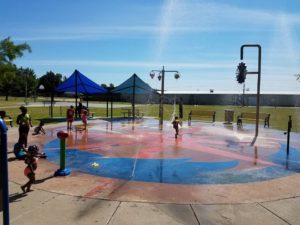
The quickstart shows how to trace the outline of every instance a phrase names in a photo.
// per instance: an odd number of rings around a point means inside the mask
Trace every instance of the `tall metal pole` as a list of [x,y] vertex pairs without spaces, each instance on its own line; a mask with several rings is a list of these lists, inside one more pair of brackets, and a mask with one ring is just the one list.
[[161,90],[160,101],[160,117],[159,126],[162,131],[163,128],[163,112],[164,114],[163,106],[164,90],[164,84],[165,70],[163,65],[163,68],[161,72],[162,72]]
[[257,90],[256,107],[256,122],[255,137],[259,136],[258,135],[259,127],[258,128],[259,122],[259,116],[260,98],[260,89],[261,71],[261,46],[257,44],[244,44],[246,45],[242,45],[240,51],[240,59],[243,60],[243,49],[246,47],[257,47],[258,49],[258,71],[256,72],[247,72],[247,74],[256,74],[258,75],[257,86]]
[[243,108],[245,106],[244,102],[245,103],[244,99],[245,97],[245,83],[243,83],[243,90],[242,103]]
[[138,75],[134,74],[133,86],[132,101],[132,108],[133,122],[135,121],[135,95],[136,81],[136,76]]
[[108,118],[109,113],[108,112],[108,104],[109,106],[108,94],[106,94],[106,117]]
[[287,157],[289,155],[289,151],[290,141],[290,134],[292,126],[292,121],[291,117],[293,116],[289,115],[288,125],[288,129],[286,133],[287,135]]
[[178,71],[166,70],[164,69],[164,65],[162,69],[163,70],[152,70],[150,74],[150,75],[152,79],[155,75],[154,72],[159,72],[161,74],[161,78],[160,77],[159,75],[159,80],[161,79],[161,90],[160,98],[159,109],[159,126],[162,131],[163,128],[163,116],[164,110],[163,108],[164,92],[165,73],[168,72],[173,72],[177,74],[178,76],[178,77],[175,77],[175,79],[178,79],[179,77],[179,72]]
[[77,119],[78,114],[78,110],[77,110],[78,108],[78,104],[77,106],[78,102],[77,100],[78,96],[78,86],[77,88],[78,82],[77,84],[78,73],[76,69],[75,74],[75,104],[76,108],[75,113],[75,119]]

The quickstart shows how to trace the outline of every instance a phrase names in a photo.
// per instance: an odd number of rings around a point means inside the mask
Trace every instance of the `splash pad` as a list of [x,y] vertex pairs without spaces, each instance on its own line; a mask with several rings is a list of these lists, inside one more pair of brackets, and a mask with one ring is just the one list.
[[[216,197],[226,191],[226,198],[232,197],[231,201],[248,201],[256,196],[264,197],[261,190],[262,186],[275,185],[285,179],[289,180],[299,176],[300,168],[300,143],[292,142],[289,157],[286,157],[286,139],[282,131],[260,128],[260,134],[254,146],[250,145],[253,139],[255,126],[246,124],[241,130],[234,126],[229,126],[219,123],[212,124],[196,122],[191,126],[183,125],[178,138],[174,138],[174,130],[169,122],[165,122],[163,131],[159,130],[157,120],[151,119],[146,119],[133,122],[126,120],[116,121],[112,123],[102,120],[91,122],[86,131],[73,130],[66,141],[66,165],[79,176],[89,177],[95,187],[81,194],[85,196],[113,199],[170,202],[223,202],[224,198]],[[48,156],[47,161],[59,165],[59,140],[54,138],[45,144],[44,149]],[[233,195],[232,190],[238,188],[246,189],[250,187],[260,187],[251,194],[247,193]],[[210,199],[203,199],[203,193],[214,190]],[[279,193],[275,192],[271,199],[280,198]],[[283,198],[289,196],[290,192],[285,189]],[[65,127],[55,127],[52,134]]]
[[[283,139],[278,136],[273,138],[261,137],[254,147],[250,145],[252,139],[251,130],[234,130],[233,127],[207,124],[194,124],[190,127],[182,127],[178,140],[174,138],[174,130],[167,122],[163,131],[157,130],[156,120],[146,120],[134,123],[125,120],[113,124],[111,129],[100,124],[89,125],[88,131],[70,132],[70,136],[67,140],[67,160],[68,166],[77,171],[93,175],[135,181],[177,184],[217,184],[246,183],[267,180],[289,175],[300,171],[300,152],[295,148],[291,147],[291,156],[286,159],[285,152],[286,146]],[[49,161],[56,163],[59,155],[58,140],[56,139],[44,145]],[[94,163],[101,165],[101,170],[95,170],[89,166]]]

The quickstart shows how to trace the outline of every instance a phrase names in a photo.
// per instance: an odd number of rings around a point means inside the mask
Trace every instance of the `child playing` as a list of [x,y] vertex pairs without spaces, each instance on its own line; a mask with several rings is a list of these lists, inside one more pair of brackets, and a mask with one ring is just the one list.
[[31,187],[31,185],[35,183],[35,172],[34,172],[37,168],[37,163],[39,155],[39,150],[38,146],[34,145],[32,145],[28,147],[28,148],[25,160],[25,162],[27,165],[24,171],[24,174],[29,180],[25,185],[21,186],[23,193],[29,192]]
[[174,128],[176,133],[175,134],[175,138],[177,138],[179,130],[179,124],[180,122],[178,117],[176,115],[173,121],[172,120],[173,128]]
[[72,129],[72,123],[74,120],[75,111],[73,106],[71,105],[69,109],[67,109],[66,118],[67,116],[67,129],[70,130]]
[[24,160],[26,157],[26,150],[25,146],[17,142],[14,146],[14,150],[13,151],[15,155],[16,158],[22,160]]
[[39,125],[40,126],[38,126],[34,128],[34,133],[33,131],[32,135],[37,135],[41,133],[45,135],[46,133],[43,127],[44,126],[44,122],[42,120]]
[[86,130],[87,124],[87,115],[88,113],[86,109],[82,109],[81,116],[81,117],[83,124],[84,127],[83,130]]

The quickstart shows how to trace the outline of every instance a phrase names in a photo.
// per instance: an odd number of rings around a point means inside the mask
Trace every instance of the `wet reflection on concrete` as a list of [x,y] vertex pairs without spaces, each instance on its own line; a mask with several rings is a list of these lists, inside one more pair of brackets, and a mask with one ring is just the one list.
[[[184,125],[180,130],[178,139],[174,138],[175,132],[170,123],[166,121],[163,131],[159,130],[157,120],[147,119],[133,123],[127,120],[122,120],[111,123],[106,121],[94,121],[89,124],[87,130],[77,129],[70,131],[67,141],[67,166],[75,171],[103,177],[112,178],[128,181],[175,184],[222,184],[245,183],[270,180],[300,172],[300,157],[299,144],[295,141],[291,143],[289,158],[286,157],[284,137],[281,132],[266,128],[261,128],[260,135],[257,139],[254,146],[252,146],[254,126],[246,125],[239,129],[234,126],[227,126],[221,123],[212,124],[195,122],[190,126]],[[59,144],[56,134],[58,130],[66,128],[59,127],[50,132],[54,139],[44,145],[49,161],[59,164]]]

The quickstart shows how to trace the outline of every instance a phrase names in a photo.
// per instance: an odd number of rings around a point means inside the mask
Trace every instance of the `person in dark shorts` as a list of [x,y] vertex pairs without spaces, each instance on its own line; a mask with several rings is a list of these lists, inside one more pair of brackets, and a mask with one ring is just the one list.
[[32,128],[31,118],[29,114],[27,113],[27,109],[25,106],[21,106],[20,108],[21,112],[22,113],[18,115],[16,122],[19,126],[19,138],[18,143],[21,145],[25,145],[23,146],[27,147],[28,138],[28,134],[30,129],[31,126]]

